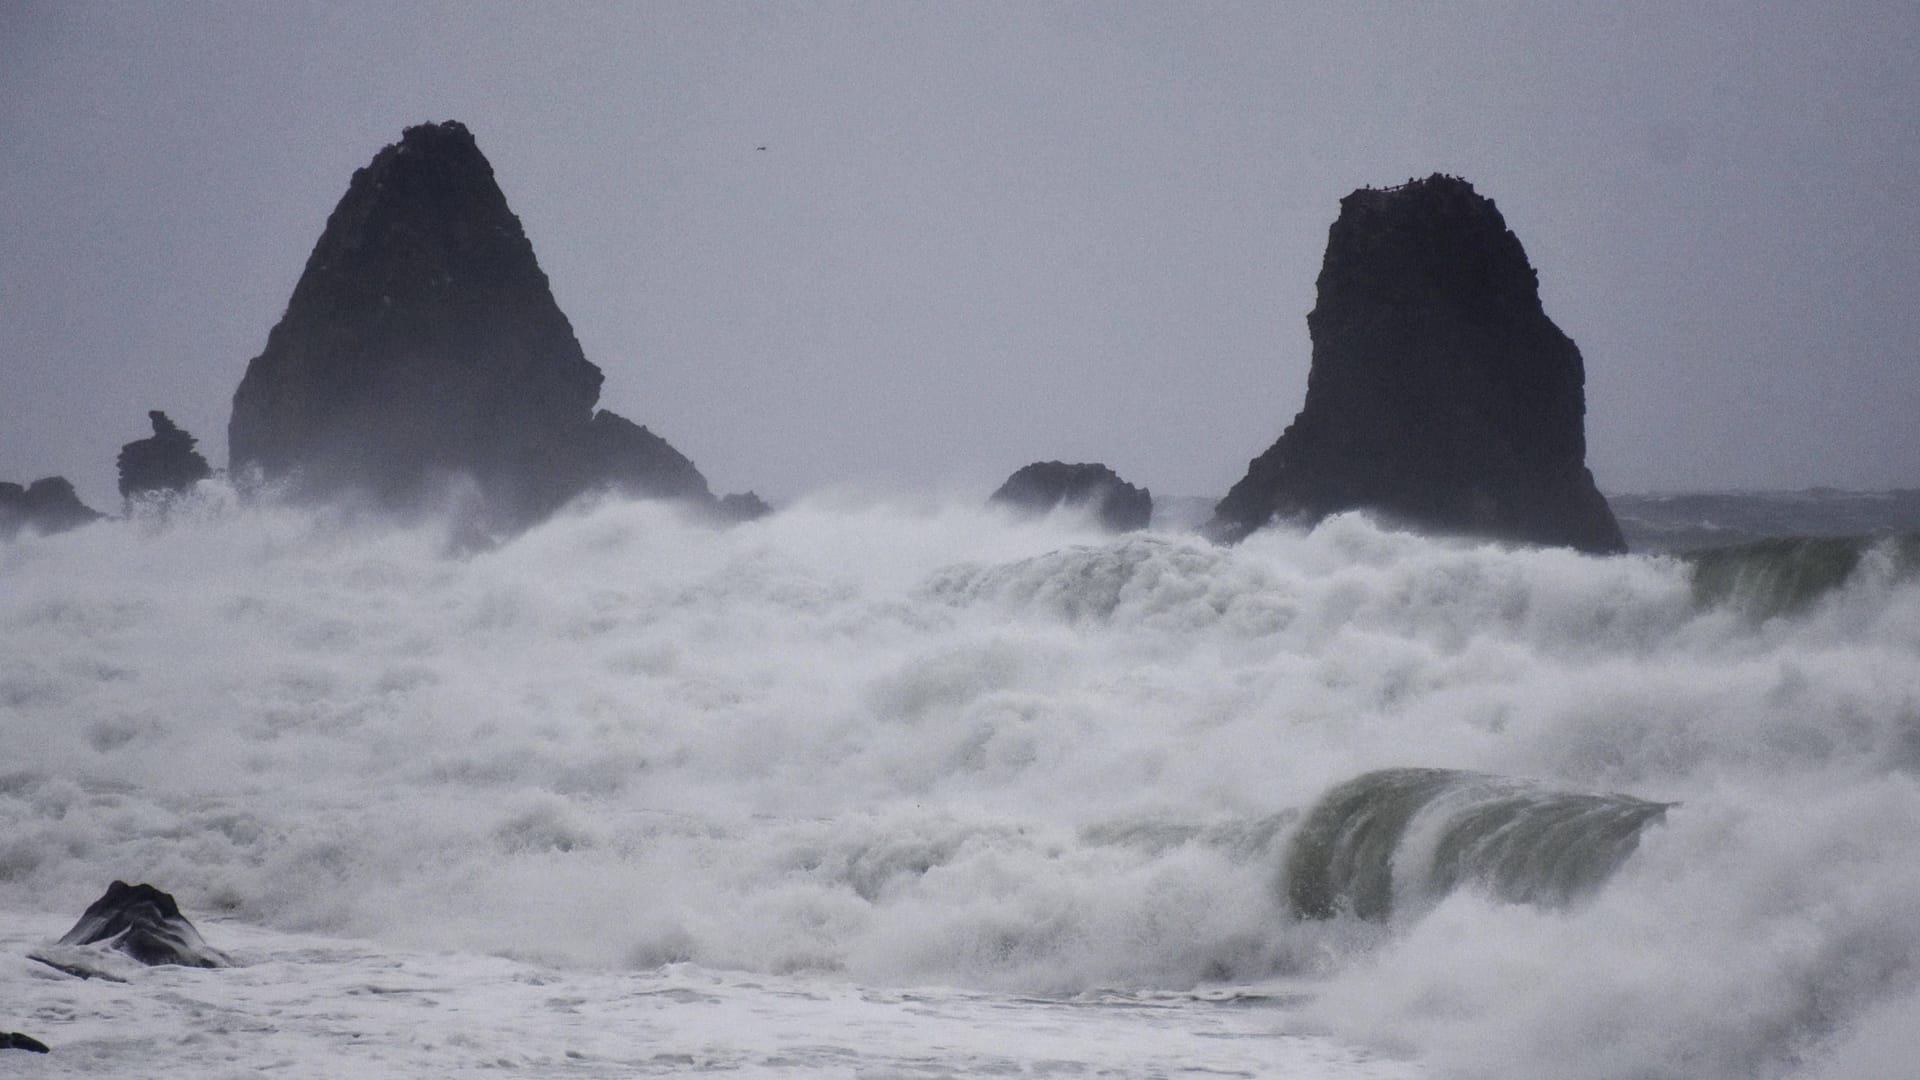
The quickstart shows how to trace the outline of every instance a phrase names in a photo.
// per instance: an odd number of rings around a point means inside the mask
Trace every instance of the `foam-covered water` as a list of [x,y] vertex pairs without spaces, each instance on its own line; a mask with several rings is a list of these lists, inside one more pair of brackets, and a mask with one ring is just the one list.
[[[1106,539],[1065,518],[1019,525],[983,509],[819,499],[721,533],[647,503],[588,506],[491,550],[465,549],[447,526],[387,527],[335,513],[241,505],[209,484],[170,511],[0,547],[0,907],[52,924],[78,913],[115,877],[171,889],[206,931],[322,935],[402,956],[493,956],[583,984],[690,972],[892,995],[935,986],[957,1025],[1098,997],[1185,1002],[1197,1027],[1227,987],[1275,1038],[1303,1035],[1410,1059],[1438,1075],[1596,1077],[1869,1076],[1920,1055],[1910,1016],[1920,993],[1920,590],[1898,550],[1870,545],[1843,578],[1775,611],[1703,594],[1694,562],[1432,541],[1337,517],[1310,534],[1271,530],[1229,550],[1167,532]],[[1289,901],[1288,855],[1304,816],[1331,790],[1375,769],[1460,769],[1579,798],[1622,796],[1668,805],[1609,873],[1545,905],[1466,876],[1376,923],[1345,909],[1303,920]],[[29,1010],[0,979],[0,1028]],[[1127,1030],[1123,1008],[1084,1037]],[[1381,1077],[1413,1066],[1376,1058]]]

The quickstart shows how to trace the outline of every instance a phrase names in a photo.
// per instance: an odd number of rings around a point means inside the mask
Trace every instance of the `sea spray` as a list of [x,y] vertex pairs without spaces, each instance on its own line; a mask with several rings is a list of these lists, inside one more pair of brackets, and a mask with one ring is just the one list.
[[1573,1080],[1634,1077],[1686,1080],[1800,1076],[1855,1037],[1855,1025],[1920,989],[1919,862],[1900,833],[1920,827],[1920,789],[1909,776],[1840,785],[1828,779],[1783,783],[1771,791],[1744,785],[1708,786],[1643,834],[1637,850],[1589,900],[1572,911],[1503,902],[1476,890],[1456,890],[1415,921],[1398,926],[1390,942],[1345,965],[1325,984],[1310,1011],[1332,1030],[1373,1043],[1416,1046],[1441,1075],[1476,1078],[1546,1075]]
[[[434,520],[396,528],[360,516],[240,502],[205,483],[170,513],[0,546],[0,908],[71,917],[114,877],[160,882],[193,910],[261,927],[615,972],[664,964],[880,986],[946,986],[999,994],[1174,993],[1273,982],[1313,1003],[1273,1017],[1490,1076],[1783,1076],[1811,1067],[1920,986],[1920,590],[1871,555],[1821,601],[1762,621],[1696,598],[1688,563],[1669,557],[1606,557],[1419,538],[1343,514],[1308,532],[1269,529],[1228,550],[1170,532],[1109,539],[1067,516],[1016,525],[978,506],[819,499],[723,532],[653,504],[586,503],[507,543],[473,548]],[[1418,920],[1296,919],[1284,888],[1288,852],[1311,808],[1342,782],[1393,766],[1533,778],[1554,792],[1623,792],[1670,807],[1598,888],[1570,907],[1509,903],[1483,888],[1433,889]]]

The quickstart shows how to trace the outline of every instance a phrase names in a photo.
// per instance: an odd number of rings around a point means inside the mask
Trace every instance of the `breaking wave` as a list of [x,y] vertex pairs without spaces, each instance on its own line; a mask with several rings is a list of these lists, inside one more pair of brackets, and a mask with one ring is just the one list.
[[1429,905],[1460,885],[1473,885],[1504,901],[1562,908],[1597,889],[1633,851],[1643,828],[1661,818],[1668,805],[1625,796],[1558,791],[1539,784],[1457,770],[1402,768],[1375,771],[1338,785],[1315,806],[1293,838],[1287,864],[1288,895],[1296,915],[1325,919],[1344,913],[1368,920],[1384,920],[1398,908]]
[[1692,552],[1683,557],[1692,569],[1692,581],[1697,600],[1704,605],[1725,605],[1761,619],[1803,611],[1824,597],[1845,587],[1882,588],[1920,578],[1920,533],[1890,537],[1784,537]]
[[350,515],[241,503],[215,484],[164,512],[0,546],[0,908],[72,915],[116,878],[160,884],[189,912],[404,946],[495,953],[593,969],[690,961],[707,967],[1048,994],[1278,982],[1313,999],[1290,1022],[1418,1054],[1453,1075],[1720,1079],[1832,1074],[1842,1062],[1899,1059],[1899,1010],[1920,995],[1920,586],[1899,543],[1866,543],[1836,582],[1756,619],[1739,589],[1703,595],[1714,556],[1603,558],[1416,537],[1341,515],[1309,533],[1270,529],[1229,550],[1164,531],[1109,539],[1068,515],[1019,524],[979,507],[819,498],[721,533],[653,504],[584,504],[506,544],[476,547],[455,524],[386,525]]

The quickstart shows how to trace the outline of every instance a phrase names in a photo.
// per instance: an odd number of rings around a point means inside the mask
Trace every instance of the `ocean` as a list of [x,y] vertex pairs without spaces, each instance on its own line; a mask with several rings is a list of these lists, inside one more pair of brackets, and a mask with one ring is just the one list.
[[[1920,552],[1913,493],[1616,498],[1635,555],[1609,558],[1413,536],[1350,514],[1218,549],[1178,527],[1110,538],[1069,514],[1022,522],[971,503],[817,495],[766,519],[717,532],[660,503],[583,504],[504,544],[478,544],[456,523],[387,524],[348,512],[249,504],[211,481],[183,500],[69,533],[0,543],[0,1030],[31,1034],[53,1052],[0,1051],[0,1071],[19,1076],[611,1076],[1518,1078],[1907,1078],[1920,1054]],[[31,960],[116,878],[168,889],[230,968],[114,967],[83,981]]]

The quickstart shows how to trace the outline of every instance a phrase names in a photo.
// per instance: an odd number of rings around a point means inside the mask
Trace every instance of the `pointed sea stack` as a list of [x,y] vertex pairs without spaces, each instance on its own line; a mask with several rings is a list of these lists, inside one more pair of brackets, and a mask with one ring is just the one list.
[[148,413],[153,433],[151,437],[124,444],[118,458],[119,490],[124,499],[183,491],[198,481],[210,477],[212,471],[206,459],[195,450],[196,439],[171,421],[163,411],[153,410]]
[[1363,508],[1423,530],[1608,553],[1625,551],[1624,540],[1584,461],[1584,367],[1577,346],[1543,313],[1536,273],[1497,209],[1465,180],[1438,174],[1397,188],[1357,190],[1342,200],[1319,275],[1317,307],[1307,316],[1313,351],[1305,405],[1275,445],[1250,463],[1248,473],[1216,507],[1209,534],[1234,542],[1277,517],[1311,523],[1336,512]]
[[604,376],[584,355],[524,232],[469,131],[457,121],[411,127],[355,175],[315,247],[282,318],[236,390],[229,430],[230,468],[237,476],[254,469],[305,494],[366,493],[390,508],[418,506],[449,476],[472,477],[505,523],[529,524],[583,490],[613,484],[633,494],[713,502],[704,479],[687,459],[644,428],[594,408]]

